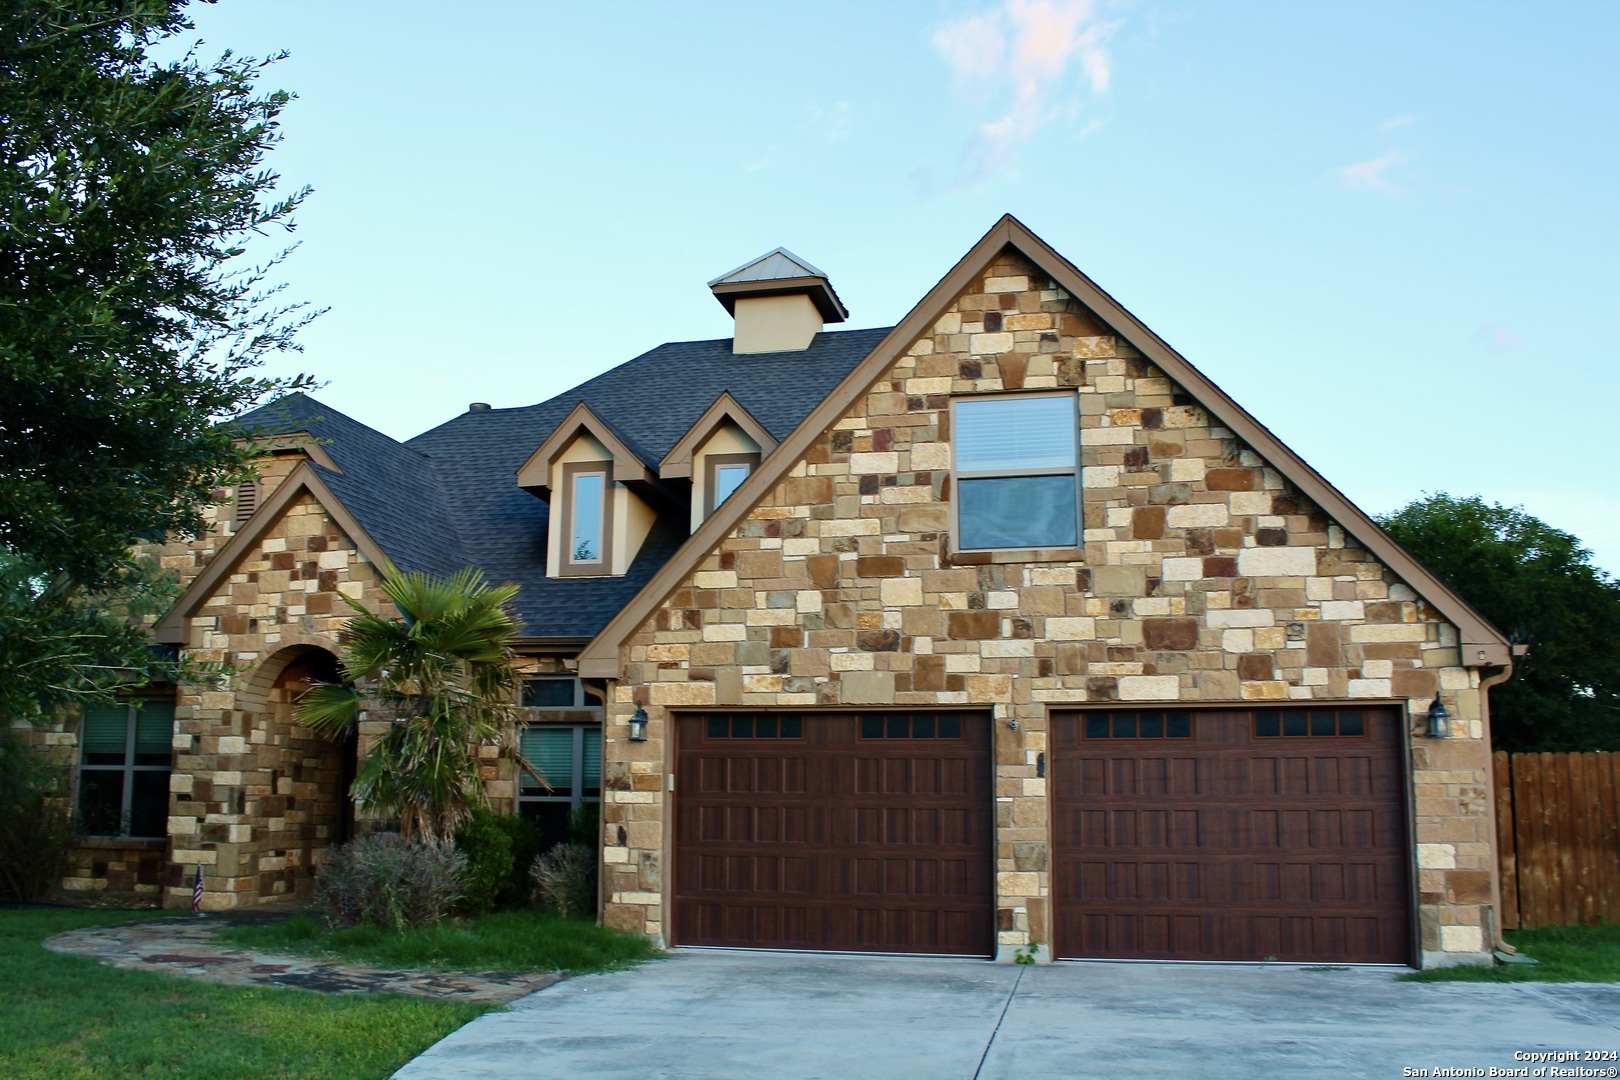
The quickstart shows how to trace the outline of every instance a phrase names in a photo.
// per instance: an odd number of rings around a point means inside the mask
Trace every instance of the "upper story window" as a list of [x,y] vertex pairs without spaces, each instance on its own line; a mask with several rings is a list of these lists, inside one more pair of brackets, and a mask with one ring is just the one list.
[[1068,393],[1054,395],[987,397],[953,401],[954,492],[956,543],[958,550],[1078,546],[1079,539],[1079,500],[1076,396]]
[[169,787],[175,707],[172,701],[145,699],[138,708],[132,701],[86,708],[81,730],[78,805],[83,828],[89,835],[107,837],[165,837],[169,812]]
[[760,455],[756,453],[739,453],[735,454],[710,454],[705,457],[706,466],[705,503],[703,515],[706,520],[745,481],[759,463]]
[[564,464],[565,512],[565,546],[562,552],[561,571],[563,575],[601,575],[611,573],[611,551],[613,498],[609,463],[584,462]]

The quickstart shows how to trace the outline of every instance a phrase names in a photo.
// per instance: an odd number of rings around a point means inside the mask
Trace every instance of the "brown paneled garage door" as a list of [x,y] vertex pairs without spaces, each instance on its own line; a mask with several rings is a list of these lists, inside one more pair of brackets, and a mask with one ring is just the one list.
[[677,717],[673,943],[698,946],[988,955],[994,947],[993,816],[989,717],[981,713],[891,713],[858,714],[720,713]]
[[1392,708],[1283,708],[1227,711],[1118,710],[1053,715],[1054,885],[1056,956],[1071,958],[1410,963],[1412,954],[1400,715]]

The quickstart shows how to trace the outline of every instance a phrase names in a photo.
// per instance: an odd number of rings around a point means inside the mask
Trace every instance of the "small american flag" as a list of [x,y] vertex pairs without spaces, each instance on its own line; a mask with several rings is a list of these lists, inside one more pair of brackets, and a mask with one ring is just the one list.
[[192,914],[199,915],[204,890],[202,865],[198,864],[193,888],[191,908]]

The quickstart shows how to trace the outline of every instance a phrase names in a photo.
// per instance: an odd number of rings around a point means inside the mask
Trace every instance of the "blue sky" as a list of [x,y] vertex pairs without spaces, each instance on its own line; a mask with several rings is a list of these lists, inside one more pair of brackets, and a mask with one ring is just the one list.
[[306,370],[327,382],[320,399],[398,438],[432,427],[477,400],[508,407],[540,401],[666,340],[729,336],[729,321],[704,282],[781,244],[827,271],[859,328],[896,322],[1003,212],[1013,212],[1167,340],[1367,511],[1380,512],[1440,489],[1518,505],[1585,540],[1603,567],[1620,572],[1620,475],[1612,467],[1620,353],[1609,325],[1620,275],[1620,78],[1611,59],[1620,13],[1615,3],[1206,3],[1091,0],[769,3],[225,3],[194,12],[207,51],[292,52],[265,81],[296,93],[273,164],[290,183],[313,185],[284,274],[291,295],[331,308],[273,373]]

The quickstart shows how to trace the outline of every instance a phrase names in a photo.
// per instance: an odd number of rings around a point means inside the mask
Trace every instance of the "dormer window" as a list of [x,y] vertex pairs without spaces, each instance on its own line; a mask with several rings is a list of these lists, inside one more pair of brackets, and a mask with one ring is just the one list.
[[756,453],[710,454],[705,457],[707,472],[705,491],[704,518],[710,516],[748,477],[759,463],[760,455]]
[[566,463],[563,467],[566,498],[561,509],[566,520],[565,535],[567,539],[561,569],[566,576],[610,574],[613,501],[609,462]]
[[547,576],[552,577],[579,576],[619,576],[626,573],[656,521],[659,507],[672,509],[678,505],[674,495],[613,429],[581,403],[558,425],[517,471],[517,485],[550,503],[547,537]]

